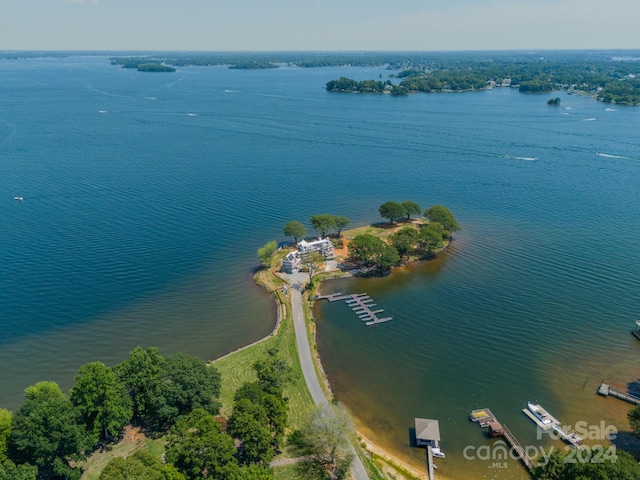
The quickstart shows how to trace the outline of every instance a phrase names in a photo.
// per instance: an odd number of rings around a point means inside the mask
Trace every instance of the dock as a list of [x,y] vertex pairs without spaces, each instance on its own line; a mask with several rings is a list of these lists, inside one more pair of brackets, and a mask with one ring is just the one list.
[[640,404],[640,398],[615,388],[610,385],[602,382],[598,389],[598,394],[604,396],[609,396],[623,400],[636,405]]
[[347,305],[351,308],[361,321],[367,326],[377,325],[392,320],[392,317],[385,317],[381,318],[379,314],[383,313],[384,309],[371,310],[378,304],[375,304],[373,299],[365,293],[343,295],[342,293],[334,293],[334,294],[318,296],[314,297],[314,300],[326,300],[330,302],[341,301],[345,301]]
[[562,429],[561,422],[544,410],[546,414],[545,418],[551,421],[548,423],[543,423],[529,408],[525,408],[521,411],[526,415],[537,425],[537,427],[545,431],[552,430],[558,434],[558,436],[575,448],[580,448],[584,438],[582,437],[574,430],[567,432]]
[[535,467],[535,463],[528,455],[522,446],[506,425],[500,423],[490,409],[485,408],[472,411],[469,417],[471,421],[478,423],[482,427],[488,427],[490,436],[495,437],[502,436],[518,457],[518,458],[530,472]]

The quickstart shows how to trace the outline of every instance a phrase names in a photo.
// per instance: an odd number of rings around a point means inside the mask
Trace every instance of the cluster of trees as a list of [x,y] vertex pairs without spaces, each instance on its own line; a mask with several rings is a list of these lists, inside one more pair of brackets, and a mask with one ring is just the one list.
[[[436,205],[425,210],[424,215],[430,222],[425,225],[408,225],[389,236],[388,243],[373,234],[364,234],[355,236],[348,246],[350,258],[366,266],[375,266],[378,272],[382,272],[399,263],[403,259],[407,259],[411,257],[426,258],[433,256],[436,251],[444,246],[444,242],[451,239],[453,232],[460,230],[460,226],[446,206]],[[408,201],[403,203],[387,202],[380,207],[380,215],[391,220],[405,215],[409,218],[411,214],[420,213],[420,207],[414,202]]]
[[379,213],[381,217],[389,220],[389,223],[393,223],[397,219],[405,217],[405,215],[408,221],[412,215],[419,215],[421,212],[420,205],[413,201],[408,200],[400,203],[392,201],[384,202],[379,208]]
[[[25,389],[25,403],[12,415],[7,409],[0,409],[0,480],[77,479],[82,475],[78,463],[97,449],[117,442],[124,427],[132,422],[141,425],[151,434],[157,436],[168,434],[166,457],[169,464],[165,465],[143,453],[129,459],[114,459],[103,472],[100,480],[114,480],[124,478],[144,478],[168,480],[211,478],[237,479],[244,478],[272,478],[268,469],[253,467],[266,465],[281,444],[287,420],[287,406],[282,394],[282,385],[290,376],[290,368],[273,352],[254,366],[259,382],[245,386],[238,392],[228,435],[215,417],[219,410],[220,374],[214,367],[207,366],[203,360],[179,353],[163,358],[156,347],[145,349],[138,347],[124,361],[112,368],[100,362],[91,362],[79,368],[73,388],[66,395],[55,382],[40,382]],[[231,464],[216,470],[211,462],[213,457],[219,463],[228,458]],[[253,477],[241,474],[245,466],[261,474]],[[266,447],[257,447],[255,442],[262,434],[267,438]],[[241,442],[242,448],[236,451],[234,438]],[[220,444],[210,441],[223,437]]]
[[640,479],[640,464],[628,453],[618,449],[613,455],[604,454],[598,461],[579,461],[580,453],[568,459],[569,453],[564,455],[559,451],[554,451],[546,464],[537,466],[531,473],[534,479],[545,480],[584,480],[591,479],[614,480],[635,480]]
[[137,65],[137,70],[143,72],[175,72],[176,70],[175,68],[170,66],[157,63],[146,63]]
[[334,92],[363,93],[388,93],[392,95],[406,95],[408,91],[404,87],[393,84],[390,80],[382,81],[369,80],[357,81],[346,77],[342,77],[337,80],[332,80],[326,83],[325,87],[327,91]]
[[[322,237],[326,237],[328,233],[334,230],[339,238],[340,237],[343,229],[352,223],[348,217],[328,214],[315,214],[310,219],[310,223],[314,230],[321,233]],[[283,232],[285,235],[294,237],[295,244],[296,243],[307,235],[307,228],[299,221],[293,220],[284,225]]]
[[[291,378],[292,368],[272,350],[265,359],[260,360],[253,365],[258,381],[243,384],[235,393],[233,411],[229,421],[225,422],[203,409],[196,409],[175,423],[167,435],[166,458],[188,480],[205,479],[228,480],[273,480],[273,473],[268,464],[282,445],[284,433],[287,426],[288,407],[282,391],[283,387]],[[235,448],[236,439],[240,446]]]

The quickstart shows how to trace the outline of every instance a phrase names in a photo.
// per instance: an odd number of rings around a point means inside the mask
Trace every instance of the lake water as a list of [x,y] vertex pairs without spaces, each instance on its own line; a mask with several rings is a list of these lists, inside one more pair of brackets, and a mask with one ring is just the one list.
[[257,248],[271,239],[283,240],[282,227],[287,221],[326,212],[349,216],[357,226],[377,220],[377,206],[388,200],[414,200],[424,207],[442,203],[450,208],[463,228],[449,250],[435,261],[413,264],[382,279],[352,279],[326,283],[325,291],[368,292],[394,321],[366,329],[344,304],[318,304],[319,349],[337,397],[349,406],[364,429],[381,438],[384,446],[421,466],[425,452],[406,446],[414,417],[439,418],[445,460],[439,460],[440,473],[457,478],[517,478],[526,474],[514,460],[502,469],[490,462],[466,461],[464,447],[489,445],[480,428],[466,419],[471,409],[489,406],[525,444],[539,445],[533,425],[520,411],[529,399],[540,403],[565,423],[606,421],[625,429],[626,404],[594,394],[602,379],[623,385],[638,380],[640,343],[628,333],[639,313],[640,257],[640,109],[606,105],[589,98],[560,94],[561,107],[548,107],[545,95],[525,95],[509,88],[462,94],[414,95],[403,97],[329,94],[321,87],[342,75],[364,80],[389,75],[386,70],[355,68],[232,70],[220,67],[182,68],[171,74],[146,74],[110,66],[106,57],[0,61],[0,405],[16,409],[26,386],[47,378],[69,388],[79,365],[96,359],[115,365],[136,345],[158,345],[164,355],[182,350],[209,360],[263,336],[274,326],[272,299],[250,281]]

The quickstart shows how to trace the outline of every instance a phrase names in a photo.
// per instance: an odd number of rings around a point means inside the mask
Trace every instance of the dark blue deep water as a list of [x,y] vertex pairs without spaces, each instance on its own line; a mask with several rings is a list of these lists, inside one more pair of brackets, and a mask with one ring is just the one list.
[[270,239],[281,239],[285,222],[325,212],[349,216],[357,226],[377,220],[377,206],[388,200],[416,200],[421,206],[448,205],[463,227],[450,250],[436,261],[412,265],[383,279],[335,281],[324,290],[367,291],[395,320],[367,330],[343,304],[317,306],[320,352],[336,394],[380,443],[419,465],[424,452],[407,448],[407,432],[415,417],[439,418],[446,460],[440,462],[440,473],[457,478],[516,478],[525,472],[514,462],[505,470],[490,469],[491,464],[463,460],[464,446],[487,443],[480,429],[466,420],[470,409],[490,406],[522,441],[536,441],[532,423],[519,411],[528,399],[539,402],[566,423],[606,420],[624,429],[625,404],[594,395],[602,378],[624,385],[640,377],[640,343],[628,334],[640,311],[640,110],[560,93],[561,107],[548,107],[546,95],[525,95],[509,88],[462,94],[414,95],[402,97],[330,94],[321,87],[342,75],[362,80],[389,75],[386,70],[354,68],[231,70],[222,67],[182,68],[171,74],[140,73],[111,66],[106,57],[0,61],[0,405],[16,409],[25,387],[45,378],[69,388],[79,365],[97,359],[115,365],[136,345],[158,345],[164,355],[182,350],[209,360],[265,335],[274,326],[272,299],[250,282],[257,248]]

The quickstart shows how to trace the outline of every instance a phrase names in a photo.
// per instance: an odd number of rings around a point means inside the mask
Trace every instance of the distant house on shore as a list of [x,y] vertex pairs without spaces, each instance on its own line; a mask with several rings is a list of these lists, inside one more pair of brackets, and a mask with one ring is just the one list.
[[332,260],[334,257],[334,249],[331,241],[327,238],[321,238],[317,240],[309,242],[303,240],[297,244],[297,251],[290,252],[281,263],[281,270],[285,273],[293,273],[299,270],[309,253],[316,251],[323,255],[325,260]]

